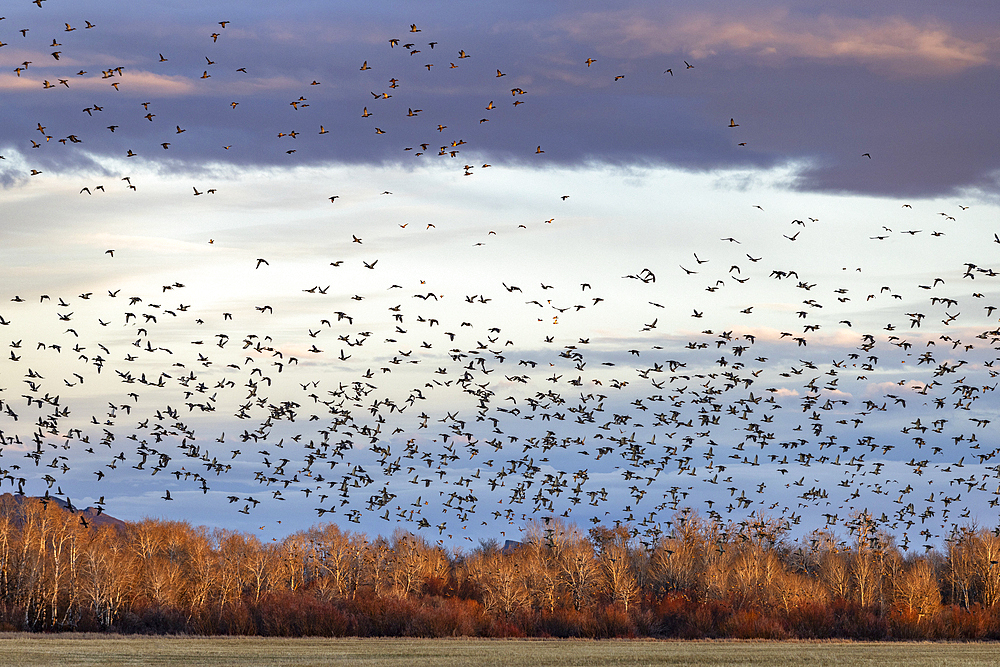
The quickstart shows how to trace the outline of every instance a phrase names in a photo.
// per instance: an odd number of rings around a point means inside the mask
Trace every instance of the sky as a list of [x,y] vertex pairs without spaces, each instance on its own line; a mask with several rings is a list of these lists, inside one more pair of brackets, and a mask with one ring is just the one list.
[[650,544],[683,509],[737,524],[768,516],[786,522],[792,537],[827,528],[846,540],[861,511],[909,549],[942,542],[957,526],[996,527],[995,370],[1000,133],[995,122],[998,9],[989,3],[668,2],[507,4],[294,2],[262,9],[239,4],[17,1],[0,21],[0,262],[0,342],[10,347],[0,366],[3,491],[58,495],[132,521],[147,516],[252,532],[273,540],[325,520],[374,537],[401,528],[466,549],[485,539],[515,539],[528,520],[560,516],[583,527],[624,521]]

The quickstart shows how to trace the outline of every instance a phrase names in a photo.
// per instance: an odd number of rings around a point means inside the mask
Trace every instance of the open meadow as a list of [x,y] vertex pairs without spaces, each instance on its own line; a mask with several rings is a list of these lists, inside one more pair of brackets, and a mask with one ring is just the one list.
[[901,664],[917,667],[925,665],[996,665],[1000,645],[985,643],[965,643],[745,642],[683,642],[631,641],[340,639],[307,638],[291,639],[175,637],[80,635],[36,635],[9,633],[0,636],[0,665],[100,665],[104,667],[127,665],[334,665],[370,666],[423,664],[444,666],[535,665],[835,665],[839,666]]
[[367,665],[1000,664],[1000,124],[996,120],[1000,3],[980,0],[708,0],[509,0],[505,2],[7,0],[0,11],[0,659],[0,665]]

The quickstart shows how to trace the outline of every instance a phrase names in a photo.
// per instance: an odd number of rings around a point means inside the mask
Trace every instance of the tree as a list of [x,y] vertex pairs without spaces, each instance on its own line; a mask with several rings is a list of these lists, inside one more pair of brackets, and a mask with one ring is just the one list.
[[994,607],[1000,599],[1000,536],[989,531],[981,530],[975,534],[973,543],[974,563],[982,589],[982,601],[985,606]]
[[929,616],[937,612],[941,605],[941,596],[938,584],[932,567],[929,561],[925,559],[917,559],[909,565],[898,582],[895,591],[896,605],[909,612],[917,615],[918,620]]
[[855,598],[860,606],[865,607],[881,601],[884,550],[885,544],[870,513],[866,511],[852,514],[850,525],[856,539],[849,567]]
[[427,546],[423,539],[401,530],[394,532],[392,549],[393,555],[390,573],[393,588],[397,595],[405,597],[420,591],[428,574],[427,557]]
[[488,612],[497,613],[507,617],[528,606],[531,598],[526,583],[526,568],[521,568],[528,556],[518,550],[511,554],[505,554],[496,551],[484,554],[478,554],[471,559],[468,565],[470,574],[482,590],[483,606]]
[[545,610],[549,613],[553,613],[561,601],[563,594],[563,578],[560,569],[548,547],[544,542],[536,539],[530,539],[516,549],[522,556],[522,565],[525,575],[526,584],[536,607]]
[[972,595],[977,582],[980,568],[976,567],[976,545],[978,541],[975,528],[963,527],[956,528],[946,541],[948,572],[948,580],[951,585],[952,593],[952,603],[957,603],[965,608],[969,608]]
[[116,529],[110,525],[91,531],[90,538],[83,548],[81,558],[81,590],[84,599],[103,628],[107,630],[113,626],[126,602],[126,596],[134,585],[136,559],[129,552]]
[[654,548],[651,563],[653,580],[664,591],[686,591],[690,595],[698,595],[703,591],[705,562],[708,551],[711,547],[708,542],[708,532],[702,521],[696,517],[690,518],[676,514],[673,521],[674,529],[671,536],[661,538]]
[[832,534],[825,532],[815,532],[812,541],[814,552],[814,557],[817,563],[819,579],[825,586],[831,597],[838,599],[849,599],[851,588],[851,575],[849,563],[850,550],[844,545],[840,544]]
[[631,551],[627,545],[619,542],[614,542],[605,546],[600,555],[600,565],[606,593],[613,603],[620,604],[627,613],[630,604],[638,598],[639,590],[634,572]]

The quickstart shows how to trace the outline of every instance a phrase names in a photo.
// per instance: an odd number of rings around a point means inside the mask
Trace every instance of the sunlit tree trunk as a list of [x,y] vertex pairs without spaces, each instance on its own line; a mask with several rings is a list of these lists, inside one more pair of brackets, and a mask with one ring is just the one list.
[[572,601],[574,609],[579,611],[590,602],[600,576],[600,570],[591,547],[581,539],[567,545],[560,554],[558,561],[565,584],[566,589]]
[[846,552],[834,543],[829,543],[821,547],[818,561],[820,578],[834,599],[849,599],[851,575]]
[[332,597],[343,597],[347,591],[349,571],[352,565],[353,551],[349,535],[342,533],[334,524],[326,524],[321,531],[310,531],[314,550],[315,565],[318,575],[323,577],[322,589]]
[[910,565],[903,574],[896,588],[896,597],[897,605],[906,610],[917,615],[918,620],[929,616],[937,612],[941,605],[941,596],[937,580],[930,563],[925,559],[920,559]]
[[704,570],[701,595],[706,599],[725,600],[730,592],[730,580],[733,567],[735,547],[720,540],[706,545],[707,549],[704,562]]
[[881,574],[877,554],[867,549],[863,549],[855,553],[851,563],[851,571],[857,602],[863,607],[872,605],[875,601],[880,585]]
[[383,538],[379,538],[367,548],[366,559],[369,583],[375,595],[380,597],[385,595],[390,590],[392,583],[390,578],[393,564],[393,552]]
[[517,555],[506,555],[498,553],[476,556],[469,564],[472,575],[479,584],[483,592],[483,604],[485,609],[490,612],[508,616],[526,607],[531,600],[525,581],[525,574],[521,569],[521,558]]
[[201,608],[208,603],[209,597],[218,580],[219,561],[211,546],[209,539],[202,533],[198,533],[192,541],[189,564],[187,571],[190,579],[188,583],[190,604],[192,609]]
[[107,630],[113,626],[126,600],[126,595],[135,585],[135,558],[125,547],[117,529],[106,527],[92,532],[90,539],[82,549],[81,562],[81,593],[103,627]]
[[261,598],[270,588],[272,582],[271,573],[276,564],[272,550],[258,541],[254,536],[249,539],[245,539],[244,546],[239,563],[242,569],[244,578],[243,587],[244,591],[248,591],[256,604]]
[[403,533],[398,533],[394,535],[393,558],[391,573],[393,587],[396,594],[402,596],[407,596],[420,591],[426,577],[426,566],[427,556],[422,548],[417,537]]
[[0,517],[0,600],[9,602],[13,600],[12,571],[13,566],[12,551],[17,534],[14,528],[11,518],[4,507]]
[[242,559],[244,555],[243,545],[244,541],[243,536],[224,530],[217,530],[212,537],[216,542],[221,564],[218,574],[218,608],[220,615],[225,612],[227,606],[238,601],[242,592]]
[[967,609],[970,604],[970,600],[977,576],[975,564],[975,551],[977,539],[973,531],[963,529],[952,536],[946,543],[947,549],[948,577],[952,591],[952,603],[957,603]]
[[982,583],[982,596],[983,604],[988,607],[994,607],[1000,599],[1000,537],[987,531],[981,531],[976,542],[975,561],[979,577]]
[[523,552],[524,562],[523,566],[526,570],[528,586],[538,608],[544,609],[550,613],[554,612],[561,596],[561,574],[552,556],[544,545],[536,541],[531,541],[517,549]]
[[629,548],[623,544],[611,544],[606,547],[600,557],[600,564],[606,592],[612,602],[621,605],[627,613],[629,607],[638,597],[639,589],[633,569]]

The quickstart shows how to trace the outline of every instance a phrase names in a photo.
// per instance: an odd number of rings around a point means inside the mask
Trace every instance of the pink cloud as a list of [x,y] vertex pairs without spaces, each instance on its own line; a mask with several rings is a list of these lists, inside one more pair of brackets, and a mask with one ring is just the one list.
[[957,36],[952,28],[939,22],[916,23],[899,16],[861,19],[824,15],[816,17],[798,17],[777,11],[752,17],[731,17],[705,13],[687,14],[679,18],[663,18],[640,15],[633,11],[593,13],[564,19],[561,27],[579,39],[598,39],[612,49],[635,54],[637,48],[645,55],[683,51],[695,60],[724,52],[736,52],[768,62],[802,59],[852,61],[904,75],[946,74],[994,62],[987,43]]

